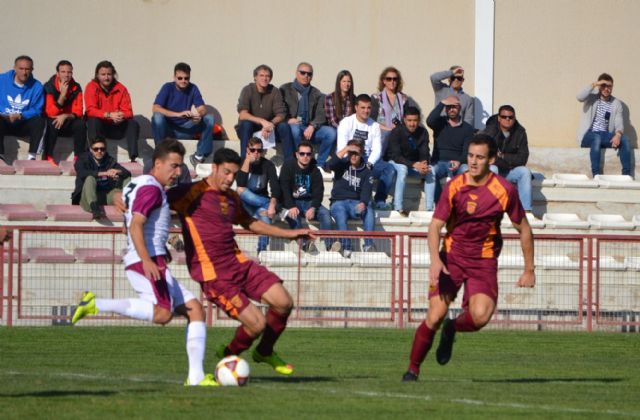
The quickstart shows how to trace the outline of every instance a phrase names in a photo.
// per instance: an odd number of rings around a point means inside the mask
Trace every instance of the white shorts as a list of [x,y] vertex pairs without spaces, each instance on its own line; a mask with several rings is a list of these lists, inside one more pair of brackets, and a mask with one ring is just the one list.
[[174,313],[176,308],[195,298],[195,296],[176,279],[173,277],[169,268],[161,269],[161,273],[164,274],[162,278],[156,281],[146,277],[137,269],[142,266],[137,264],[127,268],[125,272],[131,285],[141,299],[152,303],[170,311]]

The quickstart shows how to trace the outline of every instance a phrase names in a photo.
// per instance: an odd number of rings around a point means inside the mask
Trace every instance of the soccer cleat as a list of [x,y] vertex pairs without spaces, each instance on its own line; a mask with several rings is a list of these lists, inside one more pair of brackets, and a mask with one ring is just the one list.
[[410,370],[407,371],[407,372],[403,374],[402,379],[403,382],[416,382],[418,379],[418,375],[413,372]]
[[215,387],[219,386],[219,383],[215,381],[214,375],[212,374],[206,374],[204,378],[198,384],[192,385],[189,383],[189,379],[187,378],[184,383],[185,388],[186,387],[191,386],[200,386],[211,387]]
[[456,331],[455,332],[454,321],[448,318],[444,321],[441,335],[440,340],[438,347],[436,351],[436,360],[440,365],[444,365],[448,363],[451,358],[454,340]]
[[277,373],[284,375],[289,375],[293,374],[294,369],[292,365],[287,363],[274,351],[271,355],[267,356],[262,356],[254,349],[252,356],[253,360],[258,363],[266,363],[272,367]]
[[77,307],[72,319],[72,324],[76,324],[80,320],[85,317],[89,315],[96,315],[99,311],[95,303],[95,294],[89,291],[85,291],[83,295],[82,299]]

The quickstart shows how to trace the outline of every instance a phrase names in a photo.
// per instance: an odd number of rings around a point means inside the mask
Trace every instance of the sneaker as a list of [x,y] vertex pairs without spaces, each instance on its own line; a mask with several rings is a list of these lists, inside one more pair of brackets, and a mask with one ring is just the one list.
[[407,371],[407,372],[403,374],[402,379],[403,382],[416,382],[418,379],[418,375],[413,372],[410,370]]
[[332,243],[330,248],[329,251],[334,252],[340,252],[342,249],[342,244],[339,242],[341,241],[336,241]]
[[444,365],[448,363],[451,358],[454,340],[456,332],[453,323],[455,322],[447,317],[444,322],[438,347],[436,351],[436,360],[440,365]]
[[204,378],[197,384],[193,385],[189,383],[189,379],[187,378],[184,383],[184,387],[191,386],[203,386],[216,387],[220,385],[216,382],[213,374],[206,374]]
[[392,205],[388,203],[384,202],[378,202],[375,204],[375,208],[378,210],[390,210],[392,209]]
[[303,244],[303,251],[306,253],[313,255],[317,255],[319,252],[316,246],[314,241],[310,240],[309,240],[304,243]]
[[343,250],[342,251],[342,256],[345,258],[350,258],[352,254],[352,251],[350,250],[345,249]]
[[32,154],[29,154],[27,158],[27,160],[31,161],[36,160],[36,155]]
[[377,252],[377,250],[374,244],[370,245],[367,245],[363,247],[363,252]]
[[194,169],[196,168],[198,164],[202,163],[203,158],[198,158],[195,153],[189,156],[190,162],[194,168]]
[[399,215],[403,217],[407,217],[409,216],[409,212],[405,210],[399,210],[397,211]]
[[90,203],[90,209],[93,216],[93,219],[98,220],[99,220],[105,217],[105,214],[103,210],[96,201]]
[[272,367],[277,373],[284,375],[289,375],[293,374],[294,369],[292,365],[287,363],[274,351],[271,355],[267,356],[263,356],[258,353],[255,348],[252,354],[253,360],[258,363],[266,363]]
[[80,320],[85,317],[89,315],[96,315],[99,311],[95,304],[95,294],[89,291],[85,291],[83,295],[82,299],[77,307],[72,319],[72,324],[76,324]]

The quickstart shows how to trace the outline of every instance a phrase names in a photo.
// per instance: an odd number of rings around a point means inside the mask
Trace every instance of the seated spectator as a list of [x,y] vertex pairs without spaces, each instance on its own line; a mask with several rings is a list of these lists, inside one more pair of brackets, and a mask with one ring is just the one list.
[[[322,204],[324,192],[323,178],[313,159],[313,148],[310,142],[304,140],[297,146],[296,159],[287,161],[282,166],[279,179],[282,198],[283,214],[292,229],[298,229],[301,225],[301,217],[308,221],[319,220],[321,230],[331,230],[331,219],[329,211]],[[305,252],[315,253],[317,250],[311,241],[305,241],[302,246]],[[327,250],[330,246],[330,241],[325,239]]]
[[[373,178],[369,169],[365,164],[362,158],[364,150],[362,142],[358,140],[350,140],[345,147],[336,152],[336,156],[329,161],[329,167],[334,173],[333,186],[331,197],[330,213],[336,222],[337,230],[348,230],[348,219],[362,220],[365,233],[375,231],[375,211],[372,204],[372,199]],[[344,238],[333,243],[331,250],[336,251],[341,251],[343,256],[349,258],[352,252],[352,239]],[[376,250],[372,238],[367,238],[364,242],[363,251],[367,252]]]
[[273,73],[269,66],[262,64],[254,69],[253,73],[254,81],[242,89],[238,102],[239,121],[236,130],[241,143],[241,157],[244,159],[248,142],[255,132],[260,131],[263,140],[273,136],[281,141],[284,156],[293,156],[294,149],[289,128],[285,118],[285,107],[280,90],[271,84]]
[[374,198],[376,208],[380,210],[387,210],[392,209],[390,205],[386,203],[387,196],[395,177],[395,170],[393,165],[381,159],[385,152],[385,145],[381,137],[380,124],[370,118],[372,105],[371,96],[364,94],[356,96],[355,107],[355,113],[348,117],[342,119],[339,125],[337,133],[337,149],[340,150],[346,146],[349,140],[354,139],[363,142],[364,152],[363,160],[372,170],[372,176],[377,182],[376,192]]
[[139,124],[134,120],[130,95],[126,87],[117,80],[117,73],[112,63],[108,61],[101,61],[96,66],[94,78],[86,85],[84,94],[85,112],[87,119],[87,131],[89,139],[99,138],[126,139],[129,158],[133,163],[138,156]]
[[123,186],[127,184],[131,176],[130,172],[116,162],[116,160],[107,153],[105,140],[101,138],[92,139],[88,152],[79,156],[74,165],[76,173],[75,189],[71,196],[72,204],[81,206],[84,210],[93,214],[94,219],[104,218],[104,210],[99,206],[114,204],[114,195],[121,193]]
[[[319,90],[310,84],[313,77],[313,69],[310,64],[303,62],[297,66],[295,80],[280,87],[285,104],[287,122],[290,129],[292,141],[296,148],[302,140],[320,144],[317,156],[317,166],[323,167],[335,146],[336,138],[335,130],[325,124],[326,120],[324,109],[324,96]],[[284,158],[289,159],[290,155]]]
[[352,74],[347,70],[341,70],[336,77],[335,90],[330,94],[325,96],[324,107],[326,117],[328,126],[330,126],[337,130],[340,120],[353,114],[354,110],[355,99]]
[[[389,141],[387,152],[389,158],[389,162],[393,165],[396,171],[396,176],[394,198],[393,205],[395,210],[404,216],[409,216],[404,206],[404,195],[406,179],[407,175],[418,177],[425,180],[429,170],[429,162],[430,158],[429,147],[429,135],[426,129],[419,125],[420,119],[420,112],[417,108],[409,106],[406,110],[404,115],[403,124],[397,125],[391,132],[388,139]],[[426,180],[424,184],[425,194],[425,201],[427,194],[427,185]]]
[[85,152],[87,148],[86,131],[83,119],[83,101],[82,88],[73,78],[73,66],[68,60],[60,60],[56,67],[56,73],[44,84],[45,98],[45,114],[47,118],[47,130],[43,158],[55,163],[53,159],[53,153],[59,135],[72,136],[74,144],[74,160],[77,160],[80,155]]
[[404,111],[407,106],[413,106],[419,109],[415,102],[402,92],[403,86],[403,82],[401,74],[395,67],[387,67],[381,73],[379,77],[378,88],[378,92],[372,95],[372,118],[376,120],[380,125],[383,142],[385,142],[388,135],[396,126],[401,125],[404,117]]
[[601,148],[611,148],[619,150],[619,157],[622,167],[622,175],[631,175],[631,148],[628,138],[624,135],[623,108],[621,101],[612,95],[613,79],[608,73],[602,73],[597,80],[580,92],[577,96],[578,101],[583,103],[583,110],[578,131],[577,140],[581,147],[590,149],[591,171],[593,176],[600,174]]
[[[270,225],[276,213],[280,191],[280,187],[275,165],[263,156],[265,151],[261,138],[254,137],[249,139],[243,162],[236,179],[237,186],[236,190],[245,208],[250,215]],[[259,253],[267,249],[269,242],[269,236],[259,236],[257,251]]]
[[4,136],[8,134],[16,136],[29,136],[29,145],[28,160],[35,160],[40,145],[43,140],[46,121],[41,116],[44,103],[44,93],[42,84],[33,77],[33,60],[27,56],[18,56],[14,62],[14,69],[0,75],[0,159],[8,163],[4,155]]
[[514,108],[510,105],[501,105],[498,113],[487,120],[484,132],[493,138],[497,146],[497,156],[495,162],[491,167],[492,171],[500,175],[516,185],[521,203],[526,212],[532,212],[532,173],[526,166],[529,154],[526,130],[517,120]]
[[205,159],[213,150],[213,136],[214,116],[206,113],[205,103],[197,86],[190,82],[191,67],[187,64],[181,62],[174,65],[174,81],[165,83],[161,88],[155,99],[152,109],[152,127],[155,145],[167,137],[174,137],[180,139],[190,139],[199,134],[196,152],[190,156],[190,162],[194,167]]
[[[430,78],[435,97],[435,106],[444,99],[452,95],[457,96],[461,105],[460,114],[464,122],[474,127],[475,122],[474,105],[474,98],[464,92],[462,86],[464,82],[464,69],[460,66],[454,65],[449,68],[451,69],[433,73]],[[447,80],[448,84],[442,81]]]
[[[472,126],[462,120],[460,113],[461,107],[460,101],[456,95],[451,95],[443,100],[432,110],[427,119],[427,125],[434,131],[434,148],[431,163],[431,167],[426,179],[425,193],[426,211],[433,211],[435,203],[440,195],[440,180],[445,177],[451,177],[466,171],[466,165],[462,165],[466,160],[466,154],[468,143],[473,136],[474,130]],[[446,113],[446,117],[441,115],[444,109]]]

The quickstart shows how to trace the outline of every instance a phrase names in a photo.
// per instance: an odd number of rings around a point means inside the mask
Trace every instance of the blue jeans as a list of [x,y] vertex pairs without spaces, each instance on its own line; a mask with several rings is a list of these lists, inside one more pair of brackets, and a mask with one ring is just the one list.
[[[298,229],[301,225],[301,219],[305,217],[306,212],[311,206],[311,200],[295,200],[295,204],[300,212],[298,217],[294,219],[290,217],[287,217],[287,221],[291,229]],[[323,206],[316,209],[314,220],[318,220],[320,223],[320,230],[331,230],[332,225],[329,210]],[[331,242],[329,239],[325,239],[325,244],[328,249]]]
[[[270,202],[270,198],[265,196],[259,195],[250,190],[249,185],[240,195],[241,200],[246,211],[255,218],[267,224],[272,224],[272,219],[268,216],[261,214],[267,211]],[[269,242],[269,236],[260,236],[258,240],[257,251],[260,252],[267,249]],[[249,184],[251,184],[251,176],[249,179]]]
[[[406,176],[418,177],[425,180],[427,175],[422,175],[413,168],[410,168],[403,164],[400,164],[390,161],[396,172],[396,176],[394,198],[394,210],[399,211],[404,210],[403,201],[406,182]],[[427,195],[427,182],[425,181],[424,186],[425,200]]]
[[190,120],[178,125],[174,123],[162,114],[155,112],[152,117],[152,128],[155,146],[168,137],[173,137],[177,139],[192,139],[195,133],[200,133],[200,138],[197,144],[196,155],[205,157],[211,154],[213,150],[213,135],[214,117],[210,114],[205,115],[200,122],[196,123]]
[[[368,204],[364,212],[358,212],[356,206],[361,202],[358,200],[345,199],[333,201],[330,207],[330,213],[336,222],[337,230],[348,231],[348,225],[347,223],[349,219],[360,219],[363,223],[363,228],[365,232],[375,231],[375,211],[371,203]],[[340,241],[343,249],[352,251],[352,241],[348,238],[341,238]],[[370,238],[366,238],[364,242],[365,247],[373,245],[373,240]]]
[[454,173],[449,169],[450,161],[439,161],[431,164],[431,169],[427,174],[425,181],[425,206],[427,211],[433,211],[436,203],[441,193],[440,179],[450,176],[449,177],[463,173],[466,171],[466,165],[461,165]]
[[525,211],[532,211],[532,175],[530,170],[524,166],[519,166],[507,171],[500,171],[498,167],[492,164],[489,169],[494,173],[503,177],[516,186],[521,203]]
[[[262,129],[262,126],[247,120],[241,120],[236,127],[236,131],[241,143],[241,157],[244,159],[248,142],[255,132]],[[282,122],[277,124],[275,128],[276,132],[276,139],[281,141],[282,147],[282,152],[285,158],[288,159],[294,155],[294,148],[287,122]]]
[[[590,150],[591,170],[593,176],[601,174],[600,165],[601,153],[601,149],[606,148],[612,148],[611,141],[615,133],[605,132],[597,132],[589,130],[584,136],[581,143],[581,147],[585,148],[589,146]],[[624,135],[622,135],[618,149],[619,157],[622,167],[622,175],[631,175],[631,150],[628,138]]]
[[374,203],[383,203],[385,202],[391,187],[393,185],[396,174],[396,170],[392,164],[381,159],[380,159],[373,165],[372,172],[372,176],[377,182],[376,192],[374,198]]
[[[317,163],[317,166],[322,168],[331,154],[336,145],[337,133],[336,129],[334,127],[323,125],[314,131],[311,141],[314,144],[320,144],[316,159]],[[302,126],[302,124],[289,124],[292,141],[295,149],[299,145],[303,137],[303,131],[307,128]]]

